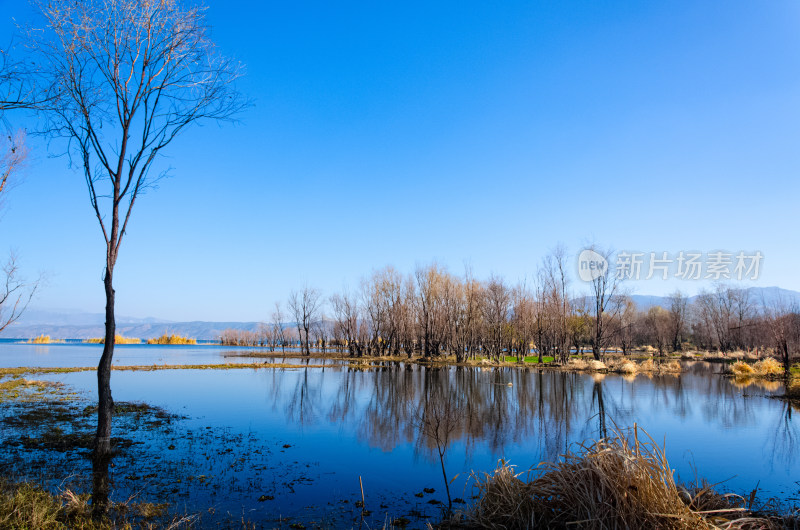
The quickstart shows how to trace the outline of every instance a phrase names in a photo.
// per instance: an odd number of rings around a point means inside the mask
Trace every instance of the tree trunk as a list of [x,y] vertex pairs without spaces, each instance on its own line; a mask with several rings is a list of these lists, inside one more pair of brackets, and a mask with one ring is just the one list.
[[115,294],[112,281],[112,272],[108,268],[104,277],[104,282],[106,298],[106,315],[104,349],[97,369],[98,389],[98,420],[96,438],[96,451],[100,454],[106,454],[110,452],[110,440],[113,403],[110,384],[111,368],[115,342],[115,318],[114,314]]
[[113,409],[113,402],[110,383],[111,369],[115,340],[115,318],[114,314],[115,294],[113,287],[113,271],[107,267],[104,282],[106,298],[106,314],[104,346],[102,355],[97,369],[98,391],[98,418],[93,459],[93,495],[92,500],[94,517],[101,517],[107,513],[108,507],[108,467],[111,455],[111,425]]

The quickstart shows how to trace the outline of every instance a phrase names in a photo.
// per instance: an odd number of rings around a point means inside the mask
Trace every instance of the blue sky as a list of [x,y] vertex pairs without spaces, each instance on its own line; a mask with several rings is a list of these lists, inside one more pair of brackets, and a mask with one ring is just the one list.
[[[171,146],[162,165],[172,167],[171,176],[137,203],[115,276],[118,314],[185,320],[267,320],[275,300],[284,300],[291,289],[308,282],[328,294],[386,264],[406,272],[435,259],[459,274],[468,261],[479,278],[495,272],[513,281],[532,275],[542,255],[560,242],[576,253],[590,240],[619,249],[662,251],[760,250],[765,256],[759,284],[799,290],[797,237],[800,101],[800,5],[795,2],[372,2],[229,2],[209,2],[207,17],[220,50],[244,62],[248,72],[239,87],[256,102],[235,125],[193,127]],[[48,278],[35,305],[101,312],[104,244],[80,174],[69,169],[64,158],[49,158],[46,143],[32,138],[29,164],[0,214],[0,252],[16,249],[29,276],[44,270]],[[13,21],[30,21],[31,11],[23,1],[0,0],[0,43],[11,40]],[[650,280],[635,286],[639,293],[663,294],[677,287],[694,294],[700,283]],[[33,117],[9,117],[21,126],[32,126]]]

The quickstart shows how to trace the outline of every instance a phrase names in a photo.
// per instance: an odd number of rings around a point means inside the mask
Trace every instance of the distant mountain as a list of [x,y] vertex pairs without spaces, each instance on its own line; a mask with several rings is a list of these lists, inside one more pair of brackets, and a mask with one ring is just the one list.
[[[105,319],[105,313],[90,313],[72,309],[50,309],[28,308],[17,322],[16,326],[33,326],[40,325],[63,326],[69,326],[104,325]],[[118,324],[168,323],[171,321],[155,318],[139,318],[123,316],[117,316],[116,320]]]
[[[795,305],[800,306],[800,292],[784,289],[777,287],[751,287],[744,290],[748,293],[750,301],[754,304],[758,306],[765,304],[769,305],[781,300],[791,305]],[[632,295],[631,298],[640,310],[645,310],[653,306],[669,307],[669,297],[665,296],[645,295]],[[687,298],[689,303],[696,301],[699,295],[695,295]]]
[[[84,339],[104,336],[105,315],[101,313],[90,313],[77,310],[68,310],[33,308],[29,308],[17,322],[7,328],[3,333],[4,338],[28,338],[38,336],[42,334],[61,339],[71,338]],[[218,339],[222,331],[229,328],[254,331],[258,328],[258,322],[177,322],[149,317],[141,318],[118,316],[116,320],[118,334],[145,339],[160,336],[165,333],[173,333],[197,339],[206,340]]]
[[[117,323],[117,333],[125,336],[146,339],[160,336],[164,334],[176,334],[202,340],[215,340],[219,338],[223,330],[231,328],[256,332],[259,322],[212,322],[196,321],[194,322],[142,323]],[[84,325],[54,325],[44,324],[22,325],[15,323],[4,331],[3,338],[29,338],[41,335],[48,335],[53,338],[64,339],[70,338],[77,339],[85,339],[103,336],[105,331],[103,323]]]
[[[3,332],[3,338],[31,338],[42,334],[61,339],[84,339],[104,336],[104,315],[71,310],[30,309],[24,313],[22,318]],[[137,318],[121,316],[117,318],[117,332],[122,335],[144,339],[160,336],[165,333],[173,333],[201,340],[217,340],[225,329],[235,329],[249,331],[257,331],[260,322],[209,322],[205,321],[175,322],[153,318]],[[758,306],[763,303],[771,304],[778,300],[800,307],[800,292],[774,287],[752,287],[747,289],[751,302]],[[669,298],[665,296],[645,295],[638,294],[630,296],[639,310],[646,310],[653,306],[669,307]],[[590,299],[584,296],[574,301],[590,307]],[[688,298],[689,304],[697,300],[697,294]]]

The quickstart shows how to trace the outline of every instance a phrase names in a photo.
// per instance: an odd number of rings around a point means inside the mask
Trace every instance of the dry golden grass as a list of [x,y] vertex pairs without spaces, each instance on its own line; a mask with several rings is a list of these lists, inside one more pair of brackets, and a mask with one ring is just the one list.
[[41,335],[34,338],[29,339],[26,343],[35,344],[43,344],[60,343],[65,341],[58,339],[53,339],[48,335]]
[[195,339],[190,338],[181,336],[174,334],[169,335],[164,333],[161,337],[149,339],[147,340],[147,344],[154,345],[196,345],[197,343]]
[[156,505],[148,503],[113,503],[110,509],[110,518],[93,518],[89,494],[79,494],[67,489],[57,494],[52,494],[35,485],[27,483],[14,484],[1,479],[0,484],[0,529],[61,530],[71,529],[84,530],[139,529],[164,528],[173,529],[189,527],[197,519],[193,516],[167,519],[166,505]]
[[783,366],[775,359],[771,357],[768,357],[756,362],[753,366],[754,370],[760,375],[766,376],[773,375],[781,375],[785,372]]
[[[115,337],[115,344],[140,344],[142,339],[136,338],[126,337],[122,335],[116,334]],[[95,344],[105,344],[105,337],[100,337],[98,338],[91,338],[86,340],[85,342]]]
[[756,372],[752,366],[742,361],[736,361],[731,367],[732,373],[737,376],[750,376],[755,375]]
[[575,370],[585,370],[588,366],[587,362],[582,359],[573,359],[569,359],[567,363],[567,368]]
[[579,446],[578,452],[569,452],[556,462],[544,462],[526,474],[517,472],[503,460],[492,474],[472,475],[478,499],[466,516],[467,522],[474,527],[493,529],[568,528],[608,529],[613,528],[707,529],[723,528],[774,528],[770,520],[753,518],[743,507],[745,503],[743,497],[718,494],[709,487],[682,488],[676,484],[663,450],[647,433],[634,426],[633,441],[617,430],[608,438]]
[[629,361],[624,362],[616,368],[616,371],[626,374],[634,374],[638,372],[638,367],[636,363]]
[[591,360],[588,364],[588,368],[591,370],[596,371],[607,370],[607,368],[606,364],[600,361],[595,360]]

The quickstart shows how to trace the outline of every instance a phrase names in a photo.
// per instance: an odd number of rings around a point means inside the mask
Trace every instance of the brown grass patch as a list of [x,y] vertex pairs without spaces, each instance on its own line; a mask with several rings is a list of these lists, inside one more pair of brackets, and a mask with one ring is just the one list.
[[619,430],[609,437],[590,444],[581,444],[576,452],[568,452],[557,463],[545,462],[526,473],[519,473],[503,460],[492,474],[472,475],[478,499],[472,510],[465,515],[467,523],[479,528],[500,529],[546,528],[583,528],[596,529],[619,528],[710,529],[723,525],[727,528],[774,528],[769,520],[755,518],[745,510],[745,499],[739,496],[721,495],[708,486],[684,488],[676,484],[662,448],[643,430],[634,427],[632,442]]

